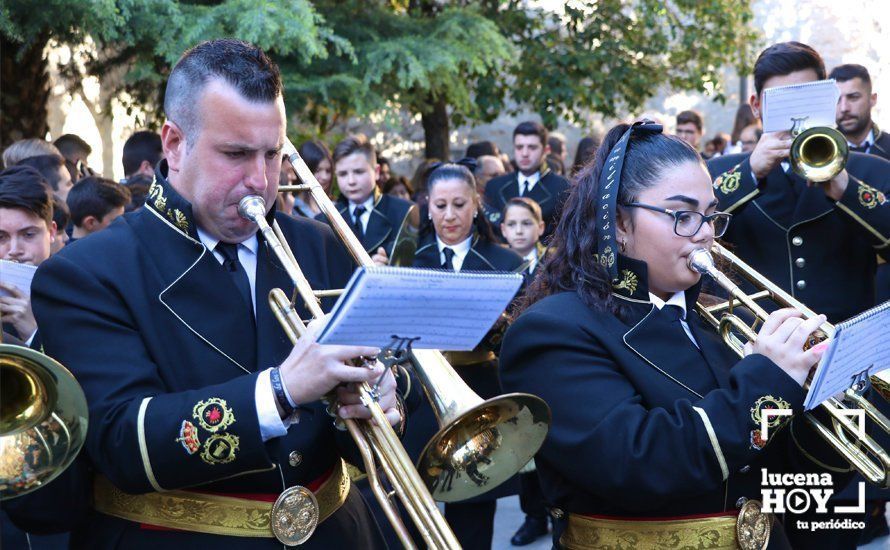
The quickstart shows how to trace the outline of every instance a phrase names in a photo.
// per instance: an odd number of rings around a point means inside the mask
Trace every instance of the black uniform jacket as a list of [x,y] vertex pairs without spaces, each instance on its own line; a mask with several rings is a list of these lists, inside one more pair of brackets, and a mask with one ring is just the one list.
[[[64,249],[40,266],[32,285],[33,308],[44,337],[45,351],[72,370],[85,391],[91,415],[85,451],[97,472],[126,493],[139,493],[186,488],[223,493],[277,494],[292,485],[305,485],[330,471],[348,445],[319,402],[303,408],[300,419],[284,437],[262,441],[255,399],[258,372],[279,364],[293,349],[265,301],[270,289],[278,287],[290,295],[294,286],[261,236],[259,245],[256,277],[257,329],[232,279],[197,236],[190,205],[168,184],[159,170],[158,181],[151,187],[145,208],[121,217],[105,230]],[[139,524],[96,513],[74,535],[87,548],[156,548],[165,541],[231,548],[281,548],[276,539],[231,538],[205,534],[141,529]],[[329,228],[315,221],[275,215],[312,288],[339,288],[349,277],[353,268]],[[355,490],[343,507],[320,526],[308,543],[312,547],[351,546],[372,539],[377,530]]]
[[876,124],[873,124],[872,129],[874,133],[875,139],[866,152],[869,154],[878,156],[890,160],[890,134],[881,130]]
[[[800,457],[799,444],[826,463],[846,468],[801,422],[792,421],[797,443],[792,438],[787,424],[770,432],[765,447],[757,448],[760,408],[792,408],[800,414],[806,391],[764,355],[751,355],[741,360],[692,312],[698,289],[687,290],[687,320],[702,353],[697,353],[677,322],[671,323],[649,299],[643,264],[620,257],[624,293],[613,293],[623,310],[622,316],[588,307],[576,292],[564,292],[546,297],[522,312],[506,333],[501,353],[501,379],[505,392],[530,392],[543,398],[552,410],[552,423],[547,439],[535,459],[547,504],[566,513],[659,518],[734,511],[741,497],[761,499],[761,472],[821,471],[817,465]],[[565,517],[554,510],[556,541],[565,527]]]
[[[536,201],[541,206],[545,227],[545,231],[541,238],[547,238],[553,231],[559,219],[559,215],[569,187],[569,181],[560,175],[545,169],[539,181],[525,196]],[[490,180],[485,187],[486,216],[498,234],[504,207],[510,199],[519,196],[518,172],[513,172]]]
[[[510,249],[477,237],[473,240],[472,245],[461,267],[461,271],[491,271],[514,272],[523,265],[522,258]],[[416,411],[412,413],[403,442],[412,459],[416,461],[426,444],[439,429],[428,401],[424,400]],[[496,360],[453,367],[474,392],[484,399],[491,398],[503,393],[498,378]],[[414,267],[441,269],[440,255],[435,238],[426,239],[424,244],[416,251]],[[492,491],[476,498],[487,500],[503,496],[516,488],[508,483],[499,490]],[[481,344],[477,349],[482,349],[486,344]]]
[[708,162],[720,210],[732,213],[734,217],[723,239],[731,244],[736,254],[753,268],[818,313],[824,313],[830,322],[842,321],[874,305],[876,253],[886,257],[890,250],[890,161],[866,154],[850,153],[847,165],[850,182],[841,200],[836,202],[828,198],[820,186],[808,187],[804,179],[777,166],[763,181],[755,182],[747,154],[721,156]]
[[[400,230],[411,209],[416,207],[413,203],[399,198],[383,194],[375,186],[374,195],[374,202],[364,234],[360,240],[366,251],[372,255],[381,247],[385,249],[387,254],[391,257],[394,245]],[[348,201],[342,195],[336,203],[337,209],[345,221],[352,227],[352,219],[349,213]],[[316,220],[328,222],[327,218],[323,213],[316,216]]]

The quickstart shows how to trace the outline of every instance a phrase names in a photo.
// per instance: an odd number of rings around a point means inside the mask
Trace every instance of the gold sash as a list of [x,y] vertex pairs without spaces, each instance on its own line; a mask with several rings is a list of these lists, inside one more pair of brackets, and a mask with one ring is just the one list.
[[725,516],[670,520],[629,520],[594,518],[569,513],[567,526],[560,539],[560,545],[569,550],[602,550],[618,548],[630,550],[654,550],[666,548],[705,548],[719,550],[738,549],[737,516]]
[[[95,509],[101,513],[127,520],[166,528],[226,536],[274,538],[271,526],[271,514],[274,503],[226,496],[199,493],[190,491],[172,491],[133,495],[125,493],[114,486],[105,477],[97,476],[94,483],[95,495]],[[314,493],[318,503],[320,523],[335,512],[345,501],[350,488],[350,480],[345,468],[345,463],[341,460],[330,476]]]

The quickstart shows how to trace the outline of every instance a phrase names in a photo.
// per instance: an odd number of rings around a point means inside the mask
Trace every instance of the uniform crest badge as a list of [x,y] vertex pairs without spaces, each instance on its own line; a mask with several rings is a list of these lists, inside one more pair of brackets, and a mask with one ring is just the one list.
[[236,452],[239,447],[239,439],[237,436],[227,433],[215,434],[211,436],[206,440],[203,451],[200,455],[203,461],[211,465],[231,463],[236,457]]
[[180,442],[183,447],[190,456],[199,450],[201,444],[198,435],[197,429],[194,424],[187,420],[183,420],[180,430],[179,435],[176,441]]
[[[768,395],[760,398],[756,401],[751,409],[751,417],[756,426],[760,428],[763,417],[763,410],[792,409],[789,403],[779,398]],[[783,421],[789,418],[786,416],[781,416],[775,415],[767,417],[766,424],[769,428],[777,428]]]
[[750,444],[752,449],[757,450],[761,450],[766,446],[766,442],[763,438],[760,429],[756,429],[751,431],[750,436]]
[[872,209],[880,205],[884,205],[887,201],[886,197],[884,193],[862,182],[859,182],[858,197],[860,202],[865,208]]
[[719,176],[714,183],[714,188],[726,195],[733,193],[738,189],[740,185],[741,173],[735,168],[730,171]]
[[236,421],[234,415],[224,399],[214,397],[204,401],[199,401],[193,409],[193,418],[206,430],[213,433],[223,430]]

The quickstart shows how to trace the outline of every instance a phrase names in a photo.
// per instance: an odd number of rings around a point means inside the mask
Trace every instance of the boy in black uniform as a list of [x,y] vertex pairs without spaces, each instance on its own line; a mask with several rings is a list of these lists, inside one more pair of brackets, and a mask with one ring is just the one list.
[[513,133],[514,155],[519,170],[489,181],[485,188],[485,204],[490,208],[486,214],[494,230],[499,231],[503,209],[511,198],[522,196],[535,200],[541,207],[545,223],[544,240],[551,234],[558,220],[559,210],[569,185],[568,180],[549,171],[545,160],[549,152],[547,129],[539,123],[529,121],[518,124]]
[[[335,147],[333,154],[334,170],[340,192],[337,207],[341,215],[348,223],[367,251],[378,265],[387,265],[400,229],[414,206],[411,202],[382,193],[376,183],[380,168],[376,161],[376,152],[365,135],[357,134],[346,138]],[[327,221],[324,214],[318,214],[316,220]]]

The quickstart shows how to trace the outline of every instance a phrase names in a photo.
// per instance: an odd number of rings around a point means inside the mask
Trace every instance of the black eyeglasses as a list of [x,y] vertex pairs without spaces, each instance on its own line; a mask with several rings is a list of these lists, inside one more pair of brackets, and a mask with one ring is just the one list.
[[721,237],[725,234],[732,216],[730,213],[719,212],[709,215],[705,215],[695,211],[673,210],[640,203],[629,203],[621,206],[641,208],[670,215],[674,218],[674,231],[678,236],[685,237],[694,237],[705,223],[710,223],[714,233],[715,238]]

